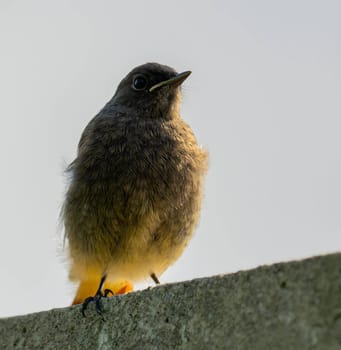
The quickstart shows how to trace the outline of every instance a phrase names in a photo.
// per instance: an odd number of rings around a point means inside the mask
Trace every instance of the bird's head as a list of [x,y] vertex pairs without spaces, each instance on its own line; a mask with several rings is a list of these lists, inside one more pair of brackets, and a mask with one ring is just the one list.
[[170,118],[173,113],[178,113],[181,97],[180,85],[191,73],[189,70],[182,73],[177,73],[173,68],[155,63],[147,63],[133,69],[120,83],[112,100],[112,103],[134,108],[141,111],[146,117],[157,118]]

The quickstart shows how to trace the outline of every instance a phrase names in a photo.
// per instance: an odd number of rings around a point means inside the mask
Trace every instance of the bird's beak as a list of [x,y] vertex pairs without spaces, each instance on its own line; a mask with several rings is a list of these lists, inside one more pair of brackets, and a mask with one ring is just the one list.
[[172,78],[158,83],[152,86],[149,90],[149,92],[151,92],[164,86],[168,86],[170,85],[174,86],[178,86],[183,83],[183,82],[191,73],[191,71],[186,71],[176,75],[176,76]]

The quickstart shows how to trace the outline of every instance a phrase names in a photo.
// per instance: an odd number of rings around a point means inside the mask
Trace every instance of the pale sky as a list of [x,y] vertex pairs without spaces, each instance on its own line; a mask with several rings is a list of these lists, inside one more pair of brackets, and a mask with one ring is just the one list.
[[341,250],[341,2],[337,0],[235,1],[88,1],[0,0],[0,116],[1,120],[0,141],[1,170],[0,175],[1,240],[0,249],[0,316],[23,314],[69,305],[73,297],[73,287],[67,280],[67,265],[62,255],[58,218],[66,183],[63,173],[65,166],[74,159],[80,134],[88,122],[112,96],[120,80],[135,66],[151,61],[169,65],[180,71],[189,70],[194,72],[184,84],[182,116],[192,126],[201,144],[210,152],[210,163],[200,224],[190,245],[181,258],[160,278],[163,283],[234,272],[267,264]]

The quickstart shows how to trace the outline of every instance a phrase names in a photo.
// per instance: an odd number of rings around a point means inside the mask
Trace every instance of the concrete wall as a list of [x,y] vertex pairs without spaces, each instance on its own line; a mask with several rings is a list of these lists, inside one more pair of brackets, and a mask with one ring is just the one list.
[[196,349],[213,349],[292,350],[319,349],[332,350],[341,349],[341,254],[334,254],[301,261],[277,264],[235,274],[199,279],[155,288],[101,301],[105,315],[105,322],[95,312],[93,305],[89,307],[86,319],[81,316],[80,306],[70,307],[0,320],[0,349]]

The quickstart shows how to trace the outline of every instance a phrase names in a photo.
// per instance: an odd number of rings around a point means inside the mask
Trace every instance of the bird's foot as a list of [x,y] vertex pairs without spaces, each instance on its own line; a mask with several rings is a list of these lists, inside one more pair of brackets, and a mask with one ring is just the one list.
[[103,298],[107,298],[109,294],[115,295],[114,294],[110,289],[105,289],[104,292],[99,291],[94,295],[96,296],[91,296],[85,299],[82,305],[82,314],[85,318],[86,316],[85,312],[91,302],[94,302],[95,304],[95,309],[96,311],[102,318],[104,320],[102,307],[101,306],[100,300]]

